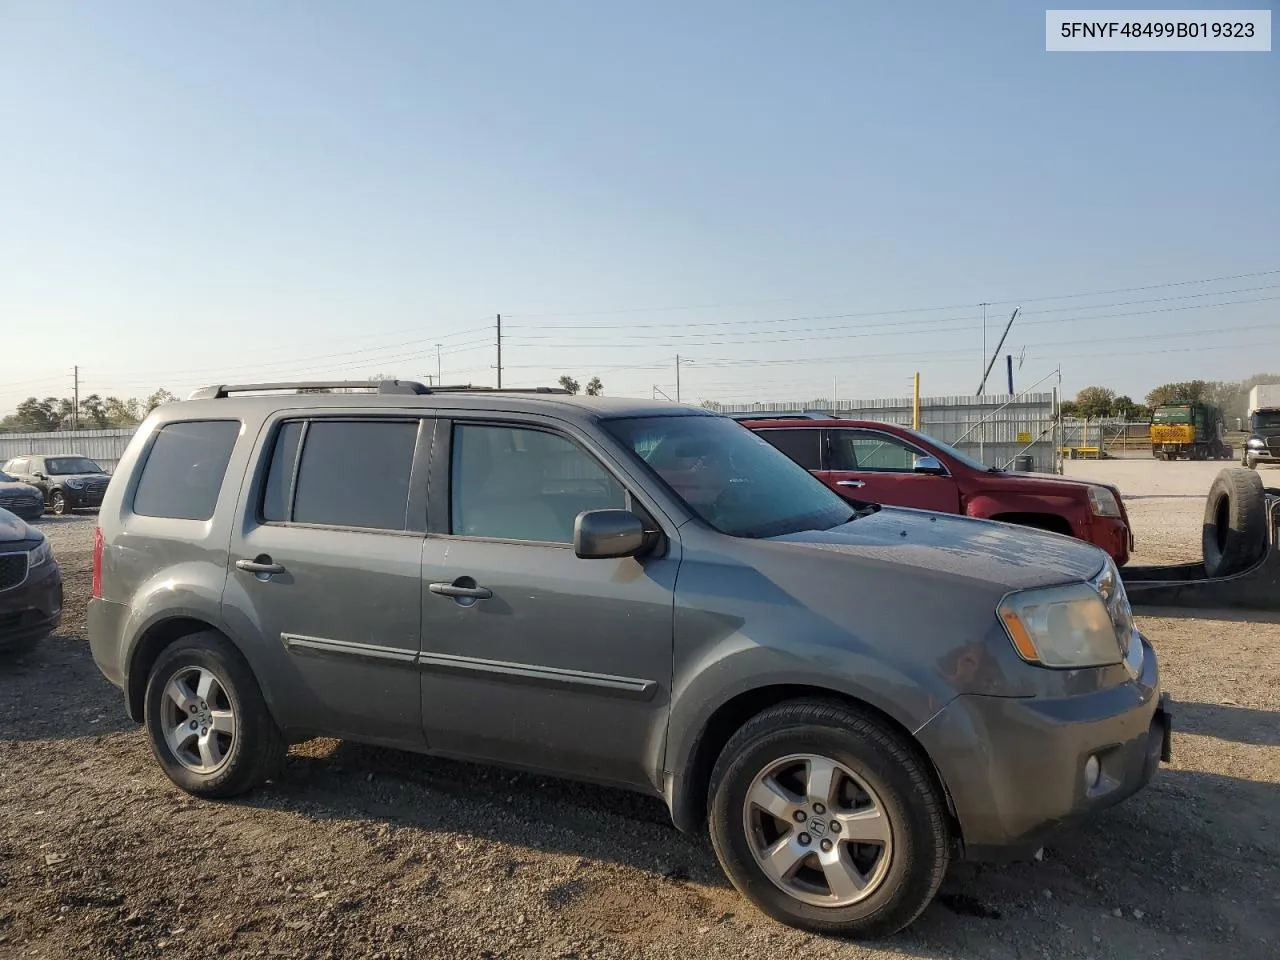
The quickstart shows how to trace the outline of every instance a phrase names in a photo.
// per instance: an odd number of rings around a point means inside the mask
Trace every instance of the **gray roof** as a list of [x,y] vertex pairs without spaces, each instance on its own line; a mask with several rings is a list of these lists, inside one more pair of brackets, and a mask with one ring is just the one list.
[[234,394],[229,397],[183,401],[165,405],[165,414],[180,417],[179,408],[203,407],[207,416],[207,408],[230,411],[243,405],[261,413],[279,409],[330,408],[381,408],[402,410],[416,407],[428,410],[480,410],[500,412],[553,413],[570,418],[580,417],[599,420],[632,417],[699,415],[714,416],[712,412],[699,407],[655,400],[584,396],[555,393],[479,390],[451,390],[418,395],[367,392],[347,393],[302,393],[288,392],[256,395]]

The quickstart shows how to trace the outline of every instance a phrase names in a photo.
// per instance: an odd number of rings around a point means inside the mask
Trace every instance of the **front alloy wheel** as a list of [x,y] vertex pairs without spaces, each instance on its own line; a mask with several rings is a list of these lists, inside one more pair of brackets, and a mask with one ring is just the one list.
[[711,774],[708,825],[717,858],[736,889],[775,920],[818,933],[868,937],[891,935],[913,921],[931,901],[948,866],[951,844],[945,801],[930,762],[908,736],[852,703],[799,699],[768,708],[745,723],[727,742]]
[[51,501],[52,512],[58,516],[64,516],[70,513],[71,509],[64,495],[61,491],[56,491],[52,494]]
[[879,796],[860,776],[831,758],[809,754],[797,754],[782,758],[759,773],[748,791],[744,807],[744,826],[755,861],[774,884],[795,899],[818,906],[837,907],[852,905],[873,894],[884,879],[892,854],[892,833]]

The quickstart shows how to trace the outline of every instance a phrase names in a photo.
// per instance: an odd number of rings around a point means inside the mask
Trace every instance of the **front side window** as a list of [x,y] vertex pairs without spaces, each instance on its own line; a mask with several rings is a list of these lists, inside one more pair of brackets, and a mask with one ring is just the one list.
[[399,531],[408,529],[407,519],[411,472],[418,431],[418,421],[360,421],[316,420],[304,425],[301,421],[283,423],[277,433],[263,496],[262,517],[267,521]]
[[760,431],[760,435],[775,447],[808,470],[821,470],[821,454],[822,432],[816,429],[766,429]]
[[848,430],[839,430],[832,433],[832,448],[833,468],[837,470],[900,473],[913,473],[919,451],[897,438],[887,434],[868,431]]
[[519,427],[457,424],[453,431],[451,475],[451,532],[456,535],[561,544],[572,544],[575,519],[583,511],[625,508],[627,500],[624,488],[596,459],[571,440],[551,432]]
[[855,516],[854,510],[808,471],[753,432],[725,417],[685,415],[622,419],[605,422],[606,429],[698,516],[719,531],[736,537],[763,538],[810,530],[824,530],[847,522]]
[[[207,520],[213,516],[227,467],[241,429],[241,422],[234,420],[170,422],[159,429],[144,463],[134,497],[133,510],[137,515],[174,519]],[[56,460],[69,458],[49,458],[50,465]]]
[[93,460],[82,457],[51,457],[46,459],[46,468],[45,472],[52,476],[103,473],[102,467]]

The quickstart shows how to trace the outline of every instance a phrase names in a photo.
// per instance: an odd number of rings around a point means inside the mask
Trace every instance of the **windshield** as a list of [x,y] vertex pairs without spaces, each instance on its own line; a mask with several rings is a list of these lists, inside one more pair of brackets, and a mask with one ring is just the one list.
[[699,517],[721,532],[735,537],[764,538],[810,530],[824,530],[847,522],[855,516],[854,509],[805,470],[762,438],[727,418],[711,416],[667,416],[609,421],[604,426]]
[[920,432],[904,427],[898,427],[909,436],[914,438],[926,447],[931,446],[960,462],[971,469],[982,471],[990,469],[987,465],[972,457],[962,452],[955,447]]
[[82,457],[46,458],[46,470],[49,475],[58,475],[102,473],[102,468],[92,460]]
[[1157,409],[1153,418],[1153,422],[1157,423],[1178,424],[1191,422],[1191,407],[1187,405],[1162,407]]
[[1255,431],[1266,430],[1280,430],[1280,410],[1276,411],[1258,411],[1253,414],[1251,420],[1251,429]]

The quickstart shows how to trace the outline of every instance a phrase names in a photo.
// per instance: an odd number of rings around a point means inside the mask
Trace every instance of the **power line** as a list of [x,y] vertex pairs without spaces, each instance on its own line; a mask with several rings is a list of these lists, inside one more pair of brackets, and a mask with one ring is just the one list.
[[[1269,270],[1122,288],[1036,297],[1025,297],[986,301],[991,305],[1020,304],[1092,297],[1209,283],[1224,282],[1280,274],[1280,269]],[[710,304],[546,313],[508,314],[508,318],[536,318],[562,316],[601,316],[637,313],[652,313],[758,305],[771,303],[794,302],[808,298],[791,297],[779,299]],[[782,319],[849,319],[874,316],[889,316],[910,313],[966,309],[972,308],[973,303],[943,306],[915,307],[857,313],[836,314]],[[653,324],[645,326],[678,327],[718,323],[713,321],[699,324],[689,323]],[[565,325],[565,329],[580,328],[574,325]],[[555,329],[556,327],[540,325],[542,329]],[[721,321],[729,324],[735,321]]]
[[[578,342],[570,345],[575,348],[593,348],[615,346],[621,343],[646,343],[660,341],[678,340],[691,342],[696,346],[730,346],[838,340],[885,336],[883,332],[845,332],[847,327],[833,327],[799,328],[788,331],[788,335],[767,339],[781,331],[762,331],[763,335],[752,333],[738,334],[739,339],[727,340],[708,340],[703,338],[725,335],[711,333],[705,334],[625,335],[598,342]],[[1280,295],[1242,299],[1211,304],[1192,304],[1148,310],[1098,314],[1019,321],[1019,327],[1114,319],[1195,310],[1205,310],[1280,300]],[[524,335],[508,339],[512,342],[535,346],[541,345],[534,341],[561,340],[557,337]],[[937,333],[970,333],[975,327],[955,327],[926,331]],[[819,336],[795,336],[795,334],[811,334],[823,334]],[[948,320],[930,321],[935,324],[952,322]],[[1279,284],[1262,289],[1280,289]]]

